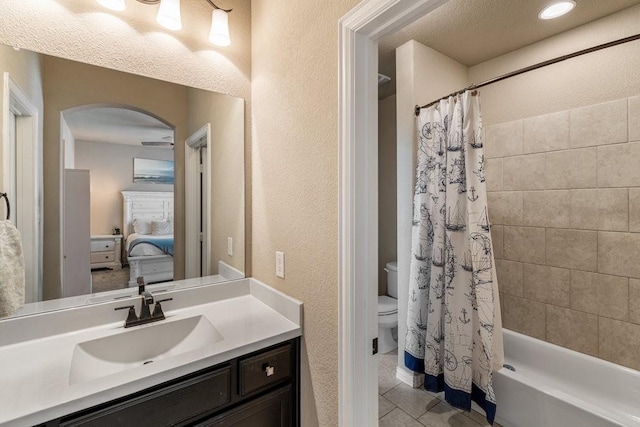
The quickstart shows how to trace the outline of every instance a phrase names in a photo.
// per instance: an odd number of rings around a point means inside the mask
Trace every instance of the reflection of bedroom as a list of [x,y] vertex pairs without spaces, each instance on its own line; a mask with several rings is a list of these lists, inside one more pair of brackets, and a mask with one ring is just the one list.
[[[73,198],[73,210],[80,206],[83,216],[88,216],[91,246],[89,257],[92,281],[91,293],[126,288],[140,271],[138,257],[150,257],[155,264],[155,269],[162,267],[164,273],[155,277],[155,282],[172,279],[173,253],[173,184],[169,184],[173,177],[173,129],[149,115],[129,109],[101,107],[65,112],[62,123],[64,144],[65,180],[80,180],[80,185],[65,196]],[[77,228],[65,233],[66,244],[71,240],[86,241],[87,237]],[[158,167],[158,173],[149,173],[149,167]],[[134,205],[138,209],[136,218],[132,217]],[[126,197],[130,200],[128,208],[123,202]],[[131,264],[128,257],[134,257]]]

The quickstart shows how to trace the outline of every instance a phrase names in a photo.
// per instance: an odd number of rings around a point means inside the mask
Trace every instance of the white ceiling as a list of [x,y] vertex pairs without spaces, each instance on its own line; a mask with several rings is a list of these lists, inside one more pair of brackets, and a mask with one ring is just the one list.
[[129,109],[110,107],[97,107],[63,113],[64,117],[75,139],[83,141],[122,144],[141,146],[141,141],[173,141],[173,129],[159,120],[144,113]]
[[577,6],[569,14],[553,20],[543,21],[536,17],[542,8],[554,1],[551,0],[450,0],[442,6],[410,25],[380,41],[379,50],[380,72],[389,75],[395,75],[395,49],[410,40],[415,40],[438,51],[467,66],[472,66],[619,11],[633,5],[640,4],[640,0],[576,0]]

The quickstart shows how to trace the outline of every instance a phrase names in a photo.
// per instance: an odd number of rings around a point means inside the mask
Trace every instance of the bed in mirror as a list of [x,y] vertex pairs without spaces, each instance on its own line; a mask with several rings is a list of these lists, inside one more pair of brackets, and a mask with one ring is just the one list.
[[[244,99],[81,63],[25,50],[0,45],[0,69],[3,78],[2,147],[0,154],[0,191],[6,193],[11,209],[10,219],[21,232],[25,264],[25,304],[13,316],[97,302],[135,292],[135,277],[142,276],[150,284],[212,276],[215,282],[243,278],[245,269],[244,156]],[[0,209],[1,218],[7,214],[4,204]],[[202,284],[201,279],[185,283]]]

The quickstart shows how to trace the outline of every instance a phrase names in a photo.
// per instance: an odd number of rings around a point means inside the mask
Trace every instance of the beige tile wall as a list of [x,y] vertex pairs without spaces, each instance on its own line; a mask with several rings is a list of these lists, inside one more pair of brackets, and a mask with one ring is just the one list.
[[486,174],[489,208],[504,327],[578,351],[636,369],[640,368],[640,224],[640,96],[486,127]]

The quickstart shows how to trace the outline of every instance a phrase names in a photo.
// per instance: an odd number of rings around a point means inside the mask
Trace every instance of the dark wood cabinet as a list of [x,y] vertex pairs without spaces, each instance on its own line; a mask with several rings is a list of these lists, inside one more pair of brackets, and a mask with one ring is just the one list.
[[113,404],[102,409],[94,409],[85,415],[61,422],[59,426],[68,427],[76,427],[83,426],[102,427],[131,426],[131,420],[142,420],[139,425],[159,426],[166,425],[175,425],[190,418],[195,414],[200,414],[221,407],[230,402],[231,396],[230,384],[231,376],[231,368],[227,366],[172,385],[135,397],[131,397],[120,403]]
[[139,427],[178,426],[289,427],[299,426],[299,337],[159,385],[46,423],[45,427],[101,427],[134,426]]
[[290,385],[278,389],[262,397],[254,399],[243,405],[235,409],[229,411],[198,424],[197,427],[289,427],[294,426],[291,415],[291,406],[293,398]]
[[272,384],[277,383],[290,378],[292,374],[291,344],[290,344],[268,351],[262,352],[254,356],[245,358],[239,361],[239,392],[241,396],[245,396],[254,392],[269,388]]

